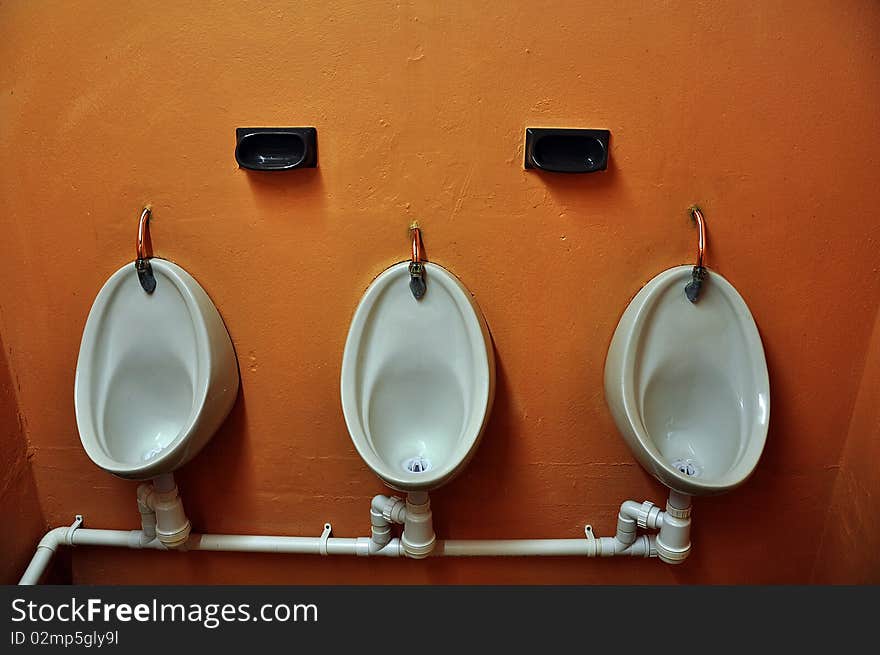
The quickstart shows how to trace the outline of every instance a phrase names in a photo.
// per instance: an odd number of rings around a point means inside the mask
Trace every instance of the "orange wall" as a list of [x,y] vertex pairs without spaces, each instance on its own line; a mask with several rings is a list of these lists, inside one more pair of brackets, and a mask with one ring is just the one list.
[[[132,257],[136,218],[144,201],[154,203],[154,251],[185,266],[205,286],[227,323],[242,366],[242,394],[225,428],[178,477],[189,512],[198,531],[317,535],[327,519],[339,536],[366,534],[368,499],[384,487],[359,459],[345,431],[338,394],[340,360],[350,318],[365,286],[386,266],[406,257],[408,221],[421,220],[429,257],[453,270],[475,294],[492,329],[498,360],[498,390],[491,424],[475,458],[460,478],[433,496],[437,533],[448,538],[576,537],[590,521],[600,533],[612,532],[617,505],[625,497],[663,499],[663,489],[638,466],[616,432],[601,391],[605,353],[618,318],[636,290],[659,271],[692,259],[696,236],[684,210],[695,200],[703,205],[710,229],[709,264],[734,282],[751,306],[763,335],[772,381],[772,425],[765,453],[751,482],[732,494],[696,503],[692,559],[677,569],[651,561],[528,560],[392,562],[217,554],[189,555],[77,550],[72,559],[76,582],[572,582],[804,582],[810,579],[819,539],[801,538],[830,501],[880,296],[878,203],[880,8],[875,2],[679,3],[468,2],[212,3],[4,3],[0,8],[0,153],[7,169],[0,180],[0,324],[18,380],[39,496],[51,524],[66,524],[79,511],[91,527],[136,528],[134,485],[98,471],[80,448],[71,400],[80,334],[93,298],[108,275]],[[544,176],[522,170],[523,130],[528,125],[607,127],[613,132],[609,171],[584,177]],[[235,167],[234,127],[244,125],[315,125],[319,132],[320,168],[286,174],[251,174]],[[483,514],[468,508],[478,500],[491,509]]]
[[23,431],[22,418],[18,411],[14,382],[6,361],[6,349],[0,339],[0,504],[3,526],[0,530],[0,584],[10,583],[18,580],[34,551],[37,542],[46,530],[46,525],[39,502],[37,491],[28,458],[28,451]]
[[826,520],[824,535],[814,569],[814,582],[855,584],[864,583],[880,584],[880,529],[878,519],[880,512],[880,423],[880,315],[878,315],[846,443]]

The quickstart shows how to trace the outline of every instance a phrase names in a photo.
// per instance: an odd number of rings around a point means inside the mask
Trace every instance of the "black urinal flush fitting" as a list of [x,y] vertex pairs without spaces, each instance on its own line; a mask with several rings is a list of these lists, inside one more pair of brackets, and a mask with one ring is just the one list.
[[687,299],[692,303],[696,303],[699,299],[703,283],[708,276],[708,270],[704,267],[703,262],[706,242],[705,223],[701,210],[696,206],[692,206],[689,211],[698,228],[698,239],[697,260],[692,272],[692,281],[686,285],[685,292]]
[[317,164],[317,130],[313,127],[261,128],[236,128],[235,158],[241,168],[260,171],[278,171],[302,168],[315,168]]
[[605,170],[608,162],[610,132],[607,130],[593,129],[537,128],[526,128],[524,168],[529,169],[537,169],[550,172],[567,173],[588,173]]
[[418,224],[414,222],[410,227],[410,231],[412,239],[412,257],[408,268],[410,276],[410,289],[413,296],[417,301],[423,297],[426,291],[426,284],[423,257],[422,253],[423,249],[421,237],[421,232]]
[[147,252],[146,240],[148,233],[149,222],[151,215],[151,208],[148,206],[143,209],[139,219],[136,246],[136,256],[135,267],[140,285],[147,294],[151,294],[155,291],[156,285],[156,280],[149,260],[153,254]]

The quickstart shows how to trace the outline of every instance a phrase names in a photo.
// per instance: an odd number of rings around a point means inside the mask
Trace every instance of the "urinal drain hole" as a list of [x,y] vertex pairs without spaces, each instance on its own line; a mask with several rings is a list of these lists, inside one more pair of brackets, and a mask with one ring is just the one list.
[[701,469],[695,461],[689,458],[681,458],[672,462],[672,466],[677,470],[684,475],[692,477],[698,477],[701,473]]
[[429,460],[422,456],[416,456],[406,460],[403,465],[406,470],[413,473],[420,473],[425,472],[431,469],[431,464]]

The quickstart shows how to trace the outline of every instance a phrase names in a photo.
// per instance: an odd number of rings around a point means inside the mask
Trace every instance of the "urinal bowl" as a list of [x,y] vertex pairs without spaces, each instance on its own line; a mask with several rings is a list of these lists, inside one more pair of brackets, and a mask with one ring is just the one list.
[[462,469],[474,453],[489,417],[494,394],[495,364],[489,329],[472,296],[453,274],[436,264],[426,263],[427,293],[417,301],[410,292],[408,262],[399,263],[384,271],[367,289],[354,315],[344,350],[341,378],[341,394],[344,417],[355,448],[368,466],[389,486],[399,491],[428,491],[448,482]]
[[720,275],[711,271],[696,305],[686,300],[683,287],[690,281],[692,266],[680,266],[663,272],[649,282],[628,305],[613,336],[606,361],[605,374],[606,399],[620,433],[641,465],[669,488],[690,495],[720,494],[742,484],[755,469],[763,449],[769,424],[769,380],[761,338],[748,307],[734,287]]
[[139,284],[133,263],[120,268],[106,283],[94,301],[83,332],[75,379],[75,406],[77,423],[83,447],[96,465],[122,478],[146,479],[170,473],[190,460],[210,440],[233,406],[240,381],[233,346],[219,313],[201,286],[185,270],[170,262],[155,258],[150,261],[157,284],[155,292],[147,295]]

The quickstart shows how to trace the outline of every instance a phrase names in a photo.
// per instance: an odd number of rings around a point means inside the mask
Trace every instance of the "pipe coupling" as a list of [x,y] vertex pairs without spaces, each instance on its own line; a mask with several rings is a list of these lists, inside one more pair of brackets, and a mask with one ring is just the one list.
[[406,505],[402,499],[395,496],[389,497],[381,512],[384,519],[390,523],[400,524],[404,523],[406,509]]
[[691,506],[684,508],[677,508],[673,506],[667,502],[666,511],[670,516],[681,519],[686,519],[690,518],[691,514]]
[[637,513],[636,517],[638,526],[643,529],[654,529],[660,526],[660,521],[659,516],[661,512],[660,508],[656,506],[650,501],[644,501]]

